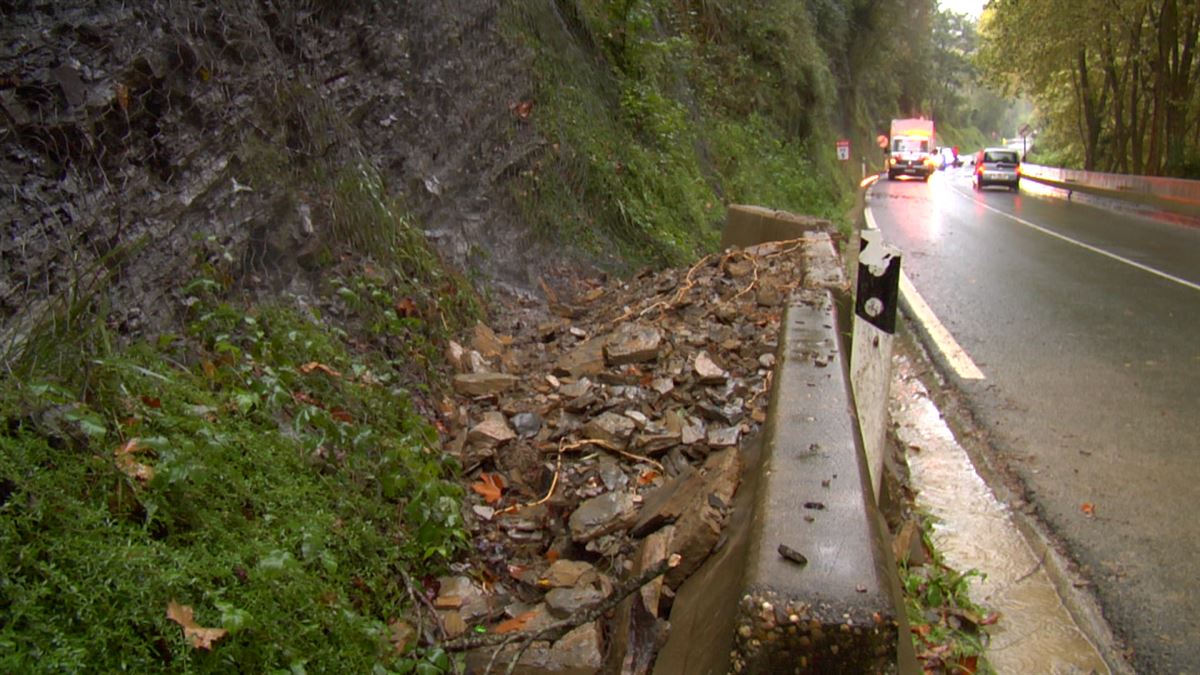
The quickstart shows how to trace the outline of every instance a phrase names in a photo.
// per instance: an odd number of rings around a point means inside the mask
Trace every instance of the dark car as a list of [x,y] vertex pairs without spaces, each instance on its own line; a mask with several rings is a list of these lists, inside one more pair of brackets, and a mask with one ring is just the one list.
[[1020,156],[1016,150],[1005,148],[985,148],[976,154],[974,174],[974,189],[980,190],[986,187],[995,185],[1007,187],[1015,192],[1019,189],[1020,173]]

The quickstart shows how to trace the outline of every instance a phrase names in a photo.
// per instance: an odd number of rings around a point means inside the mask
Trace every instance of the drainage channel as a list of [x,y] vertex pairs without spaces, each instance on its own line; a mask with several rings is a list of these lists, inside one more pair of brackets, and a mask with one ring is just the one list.
[[975,602],[1001,614],[998,622],[991,629],[985,656],[998,674],[1050,673],[1066,675],[1076,673],[1111,673],[1099,651],[1077,626],[1059,596],[1045,566],[1014,523],[1007,507],[997,500],[947,426],[907,359],[897,358],[889,406],[896,433],[905,453],[917,506],[936,518],[931,540],[948,566],[959,571],[977,570],[985,576],[970,580],[970,594]]

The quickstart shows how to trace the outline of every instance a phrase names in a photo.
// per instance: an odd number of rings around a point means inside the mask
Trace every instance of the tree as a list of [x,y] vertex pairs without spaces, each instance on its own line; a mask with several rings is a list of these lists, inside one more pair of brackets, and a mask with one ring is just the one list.
[[1045,123],[1063,144],[1080,148],[1084,168],[1162,175],[1184,175],[1197,170],[1200,160],[1200,105],[1193,90],[1200,79],[1200,58],[1196,54],[1200,23],[1200,8],[1195,1],[1165,0],[993,0],[985,13],[982,27],[983,47],[980,60],[986,73],[1014,92],[1026,93],[1036,102]]

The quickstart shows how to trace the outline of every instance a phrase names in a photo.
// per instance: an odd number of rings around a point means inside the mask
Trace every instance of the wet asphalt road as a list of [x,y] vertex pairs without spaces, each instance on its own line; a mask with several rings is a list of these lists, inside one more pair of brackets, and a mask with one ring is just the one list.
[[[1107,619],[1133,650],[1132,664],[1141,673],[1200,673],[1200,287],[1200,230],[1034,194],[1039,188],[1029,182],[1018,195],[999,189],[974,193],[965,174],[937,174],[930,183],[882,180],[870,189],[867,203],[886,240],[903,251],[903,267],[914,286],[986,376],[977,382],[950,377],[967,399],[997,452],[1022,479],[1045,522],[1064,542],[1095,586]],[[1073,244],[1029,225],[1078,241]]]

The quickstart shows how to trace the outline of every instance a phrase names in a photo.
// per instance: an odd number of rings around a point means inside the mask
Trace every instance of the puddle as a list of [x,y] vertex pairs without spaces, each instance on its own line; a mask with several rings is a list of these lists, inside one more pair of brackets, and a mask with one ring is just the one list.
[[973,601],[1001,614],[1000,620],[990,628],[986,657],[998,674],[1052,673],[1056,674],[1111,673],[1095,647],[1078,628],[1058,595],[1040,560],[1011,520],[1008,508],[999,502],[976,472],[964,449],[959,446],[906,360],[897,361],[890,406],[900,442],[911,449],[905,453],[918,506],[937,518],[932,539],[948,566],[959,571],[976,569],[987,577],[971,579],[970,590]]

